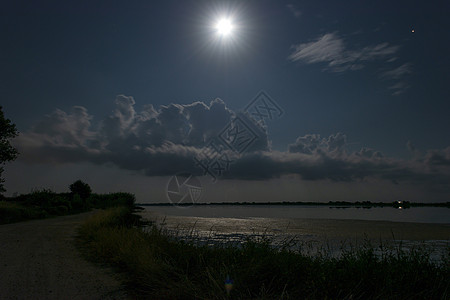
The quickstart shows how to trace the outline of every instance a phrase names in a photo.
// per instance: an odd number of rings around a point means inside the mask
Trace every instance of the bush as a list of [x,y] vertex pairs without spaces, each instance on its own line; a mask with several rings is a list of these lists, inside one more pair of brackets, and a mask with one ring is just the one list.
[[43,207],[47,207],[51,206],[51,202],[50,204],[51,199],[55,197],[57,193],[55,193],[50,190],[46,189],[41,189],[43,190],[36,190],[32,192],[32,193],[28,195],[24,195],[24,204],[27,205],[31,205]]
[[65,215],[67,214],[69,210],[67,206],[62,205],[58,205],[60,206],[57,206],[56,210],[58,215]]
[[99,195],[100,194],[94,194],[88,199],[91,205],[96,208],[100,208],[104,209],[105,208],[119,206],[125,206],[133,209],[135,202],[135,197],[133,194],[120,192],[121,193],[115,193]]
[[[112,193],[103,195],[91,193],[91,189],[88,184],[79,180],[70,185],[71,193],[56,193],[48,189],[37,189],[28,194],[22,194],[17,196],[5,198],[5,200],[0,200],[0,224],[40,218],[46,218],[52,216],[64,215],[83,212],[95,208],[99,208],[103,209],[111,207],[124,206],[131,212],[135,207],[135,195],[128,193]],[[125,220],[130,224],[136,224],[140,222],[140,218],[136,215],[126,217]]]
[[92,191],[90,187],[87,183],[82,182],[81,180],[77,180],[69,186],[71,193],[74,195],[78,194],[81,198],[81,199],[85,200],[91,195]]
[[14,203],[9,201],[0,201],[0,224],[4,224],[9,223],[33,219],[46,217],[47,213],[43,210],[37,207],[33,206],[24,206],[18,203]]
[[79,194],[74,194],[72,200],[71,205],[74,210],[78,211],[83,209],[84,207],[84,203]]
[[65,197],[61,195],[56,195],[50,199],[50,202],[51,206],[52,206],[58,207],[63,206],[67,208],[64,210],[68,211],[72,209],[72,205],[67,196]]
[[0,224],[13,222],[21,219],[23,207],[17,204],[11,203],[4,201],[0,201]]

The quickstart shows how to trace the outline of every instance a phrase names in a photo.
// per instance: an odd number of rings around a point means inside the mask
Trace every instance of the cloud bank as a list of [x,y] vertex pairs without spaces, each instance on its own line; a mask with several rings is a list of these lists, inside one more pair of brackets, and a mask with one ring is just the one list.
[[207,104],[202,102],[196,102],[189,104],[172,104],[155,109],[152,105],[148,105],[138,112],[134,109],[135,103],[134,98],[121,95],[116,98],[113,113],[96,123],[85,107],[75,106],[68,112],[57,110],[46,116],[28,131],[20,135],[14,143],[21,153],[20,160],[27,163],[56,164],[87,162],[100,165],[113,164],[125,170],[132,170],[150,176],[169,176],[185,171],[200,175],[205,172],[196,164],[194,159],[211,150],[208,142],[220,135],[231,121],[238,116],[251,125],[251,130],[257,135],[257,139],[241,154],[228,149],[224,151],[231,160],[229,171],[222,174],[223,178],[258,180],[276,178],[293,175],[308,181],[329,180],[337,182],[345,182],[373,180],[384,180],[397,184],[405,183],[421,185],[427,188],[446,193],[450,192],[450,147],[439,150],[428,150],[423,156],[408,142],[408,147],[414,155],[412,160],[403,160],[386,157],[381,152],[368,148],[363,148],[355,152],[348,151],[346,134],[338,133],[325,137],[315,134],[300,136],[283,151],[272,151],[265,127],[242,114],[230,110],[222,100],[216,99]]

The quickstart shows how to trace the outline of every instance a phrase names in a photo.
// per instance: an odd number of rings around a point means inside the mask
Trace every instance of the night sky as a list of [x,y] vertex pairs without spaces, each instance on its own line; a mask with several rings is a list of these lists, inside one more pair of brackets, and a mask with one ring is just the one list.
[[[170,177],[180,172],[192,173],[200,178],[204,191],[201,201],[392,201],[397,199],[426,202],[450,200],[450,17],[450,1],[95,1],[7,1],[2,2],[0,14],[2,44],[0,48],[2,105],[6,116],[16,124],[21,134],[13,142],[21,154],[15,162],[7,164],[5,173],[7,194],[25,193],[35,188],[48,188],[66,192],[69,184],[78,179],[85,181],[97,192],[125,191],[135,193],[139,202],[166,202],[166,186]],[[210,164],[209,174],[198,163],[214,145],[210,141],[221,141],[223,147],[215,151],[215,163],[229,162],[222,172]],[[225,144],[232,139],[230,129],[247,130],[240,147]],[[215,24],[226,18],[232,27],[229,35],[221,35]],[[260,91],[266,93],[265,102],[274,114],[261,107]],[[264,114],[255,117],[255,106]]]

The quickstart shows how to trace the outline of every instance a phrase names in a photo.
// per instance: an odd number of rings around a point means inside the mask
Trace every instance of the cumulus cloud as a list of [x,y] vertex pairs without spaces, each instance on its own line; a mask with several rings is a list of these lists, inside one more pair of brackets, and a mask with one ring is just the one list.
[[450,166],[450,147],[448,147],[444,149],[432,150],[428,150],[426,154],[425,155],[425,163],[430,166],[433,167],[446,167]]
[[295,143],[288,145],[288,151],[291,153],[316,154],[322,153],[324,152],[332,154],[345,154],[346,137],[343,133],[338,133],[327,138],[321,138],[320,135],[314,134],[310,135],[306,135],[302,137],[298,137]]
[[232,167],[231,174],[235,177],[250,179],[259,179],[276,178],[288,174],[298,175],[301,179],[310,181],[327,180],[344,182],[374,180],[382,180],[396,184],[406,183],[424,187],[434,191],[450,193],[450,147],[443,150],[430,150],[421,160],[405,160],[386,157],[381,152],[368,148],[363,148],[358,151],[349,153],[346,151],[345,136],[339,133],[326,138],[321,138],[317,135],[309,135],[298,138],[295,143],[290,145],[287,152],[260,152],[250,153],[237,161]]
[[32,132],[39,135],[43,135],[47,143],[56,145],[75,146],[84,146],[86,141],[93,137],[93,133],[90,131],[91,121],[92,118],[84,107],[76,106],[71,109],[70,113],[66,113],[58,109],[46,116],[37,124],[33,128]]
[[416,154],[413,160],[403,160],[390,158],[373,149],[365,148],[355,152],[348,152],[347,138],[345,134],[337,133],[324,138],[314,133],[298,137],[293,143],[287,146],[287,151],[271,151],[266,129],[247,115],[230,110],[222,100],[216,99],[207,104],[203,102],[194,102],[190,104],[173,104],[156,108],[149,104],[140,111],[135,110],[134,98],[121,95],[116,98],[114,112],[102,120],[95,122],[84,107],[73,107],[69,114],[58,109],[46,116],[28,131],[20,135],[15,144],[21,153],[20,160],[30,163],[51,163],[56,164],[67,163],[88,162],[100,165],[111,163],[123,169],[136,171],[149,176],[172,175],[184,170],[198,175],[205,174],[194,159],[211,152],[214,148],[209,142],[224,135],[233,138],[236,131],[229,126],[238,119],[243,123],[253,139],[243,139],[238,142],[252,141],[244,151],[240,152],[222,145],[220,160],[226,155],[231,165],[228,171],[223,174],[224,178],[245,179],[262,179],[275,178],[294,174],[305,180],[355,181],[370,178],[386,180],[396,183],[409,182],[436,187],[448,191],[450,179],[450,147],[442,150],[429,150],[423,155],[413,147],[412,143],[408,143],[408,147]]
[[337,133],[324,138],[317,134],[310,134],[298,137],[295,142],[289,145],[286,152],[274,151],[270,152],[264,151],[248,153],[233,164],[229,178],[261,179],[276,178],[289,174],[298,175],[301,179],[310,181],[325,180],[348,182],[352,181],[383,180],[396,184],[407,183],[425,187],[433,190],[447,193],[450,192],[450,147],[442,150],[428,150],[424,156],[410,160],[404,160],[387,157],[377,150],[364,147],[358,151],[349,152],[346,135]]
[[218,136],[234,118],[238,117],[246,122],[247,126],[256,137],[255,141],[249,146],[248,151],[269,151],[269,144],[265,128],[245,114],[232,112],[221,99],[216,99],[207,104],[200,102],[185,105],[177,104],[172,104],[155,109],[152,105],[147,105],[141,112],[135,112],[135,100],[131,97],[120,95],[115,99],[115,108],[111,114],[96,124],[92,124],[92,117],[88,113],[86,108],[76,106],[68,113],[58,109],[46,116],[28,131],[20,136],[17,140],[17,147],[22,151],[22,159],[31,162],[51,162],[56,163],[88,161],[100,164],[111,162],[125,169],[141,170],[150,175],[164,175],[172,173],[175,167],[190,169],[194,166],[194,158],[207,143],[211,139]]
[[383,156],[383,154],[379,151],[374,150],[374,149],[364,147],[359,151],[354,153],[354,155],[365,158],[382,158]]

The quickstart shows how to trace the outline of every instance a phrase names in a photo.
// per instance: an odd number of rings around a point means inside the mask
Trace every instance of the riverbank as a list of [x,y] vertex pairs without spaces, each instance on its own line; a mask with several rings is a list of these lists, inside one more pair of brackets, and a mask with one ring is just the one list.
[[154,299],[280,299],[319,299],[328,298],[339,299],[358,298],[371,299],[406,299],[417,298],[440,299],[449,297],[450,285],[445,279],[450,277],[450,248],[440,264],[436,264],[431,260],[428,252],[418,249],[406,252],[399,248],[391,250],[382,248],[380,253],[375,253],[376,246],[367,243],[343,252],[339,258],[327,256],[324,252],[313,256],[291,251],[287,244],[274,248],[268,239],[247,239],[238,246],[231,244],[208,244],[180,240],[174,235],[157,226],[151,226],[146,229],[139,228],[127,221],[130,217],[129,210],[116,208],[94,216],[81,227],[80,234],[90,258],[113,266],[126,273],[128,291],[133,293],[138,297]]

